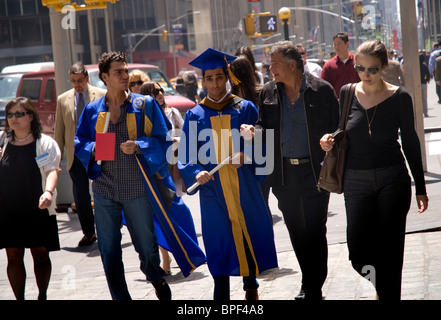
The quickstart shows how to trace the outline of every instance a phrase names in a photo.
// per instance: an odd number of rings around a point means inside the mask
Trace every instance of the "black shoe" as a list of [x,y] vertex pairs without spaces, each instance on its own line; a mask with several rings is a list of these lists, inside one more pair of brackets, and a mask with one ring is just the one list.
[[295,300],[316,300],[314,301],[324,300],[324,298],[322,295],[321,291],[316,294],[309,293],[307,296],[307,293],[306,295],[302,285],[299,293],[295,298]]
[[171,300],[172,297],[170,288],[165,279],[162,279],[154,283],[152,283],[155,289],[156,297],[157,295],[158,300]]
[[97,239],[97,237],[95,233],[91,234],[85,234],[81,240],[79,241],[78,245],[79,247],[88,246],[94,243]]
[[305,298],[305,292],[303,288],[303,286],[302,286],[297,296],[295,296],[295,300],[304,300]]

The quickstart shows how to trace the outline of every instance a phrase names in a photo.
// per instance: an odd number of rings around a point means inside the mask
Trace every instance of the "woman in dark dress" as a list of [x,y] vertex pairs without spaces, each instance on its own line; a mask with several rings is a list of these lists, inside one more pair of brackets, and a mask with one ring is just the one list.
[[34,271],[39,291],[38,300],[45,300],[51,273],[51,263],[48,252],[60,249],[55,211],[56,183],[60,160],[60,151],[54,139],[41,133],[41,124],[37,113],[28,98],[19,97],[10,101],[5,108],[5,112],[7,119],[5,130],[0,137],[0,235],[0,248],[5,248],[8,260],[7,273],[12,289],[17,300],[23,300],[25,296],[26,271],[23,260],[25,248],[30,248],[34,263]]
[[[387,48],[378,40],[369,40],[358,46],[355,55],[355,68],[362,82],[356,84],[354,97],[350,108],[347,126],[348,147],[344,180],[344,194],[347,218],[347,241],[351,263],[355,270],[375,285],[378,298],[382,300],[399,300],[401,296],[401,280],[404,250],[406,218],[411,205],[411,181],[405,163],[406,159],[414,179],[418,212],[423,213],[428,206],[419,139],[415,130],[412,98],[405,89],[386,82],[382,79],[382,74],[388,63]],[[323,150],[328,151],[332,149],[334,142],[332,135],[327,134],[319,141]],[[341,98],[345,93],[347,86],[342,88]],[[398,140],[398,130],[401,135],[401,145]]]

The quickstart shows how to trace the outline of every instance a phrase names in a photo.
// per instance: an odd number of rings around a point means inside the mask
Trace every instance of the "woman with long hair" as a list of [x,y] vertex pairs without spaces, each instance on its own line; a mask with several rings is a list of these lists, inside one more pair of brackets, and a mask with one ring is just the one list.
[[[170,107],[166,104],[164,96],[164,91],[158,82],[148,81],[140,87],[140,94],[149,95],[158,101],[172,125],[173,149],[175,152],[174,156],[177,156],[177,147],[179,143],[180,136],[183,125],[183,119],[179,112],[176,108]],[[173,164],[169,164],[169,170],[176,188],[176,192],[179,196],[183,196],[182,185],[182,178],[178,169],[174,158]],[[171,258],[167,250],[159,246],[163,263],[162,267],[168,276],[171,274]]]

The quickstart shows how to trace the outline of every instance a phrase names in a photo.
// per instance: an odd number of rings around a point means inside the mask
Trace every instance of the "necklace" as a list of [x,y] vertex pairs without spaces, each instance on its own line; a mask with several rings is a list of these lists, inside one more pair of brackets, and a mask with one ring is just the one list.
[[18,139],[14,134],[14,139],[19,142],[22,142],[28,140],[31,136],[32,138],[33,133],[30,133],[28,136],[22,139]]
[[372,138],[372,134],[371,127],[373,121],[375,117],[378,105],[376,105],[374,111],[373,115],[370,121],[369,118],[368,114],[367,109],[365,109],[366,117],[368,126],[368,130],[370,138]]

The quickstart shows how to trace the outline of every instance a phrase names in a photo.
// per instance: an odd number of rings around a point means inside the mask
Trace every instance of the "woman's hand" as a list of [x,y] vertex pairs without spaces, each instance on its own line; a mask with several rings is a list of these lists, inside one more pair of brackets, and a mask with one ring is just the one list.
[[422,213],[427,210],[428,206],[428,200],[429,202],[427,195],[418,195],[416,196],[417,200],[418,212],[421,213]]
[[49,191],[45,191],[41,196],[39,200],[39,209],[45,209],[49,208],[52,202],[52,195]]
[[333,147],[335,142],[333,137],[332,134],[325,134],[320,140],[320,145],[322,149],[326,152],[331,151]]

